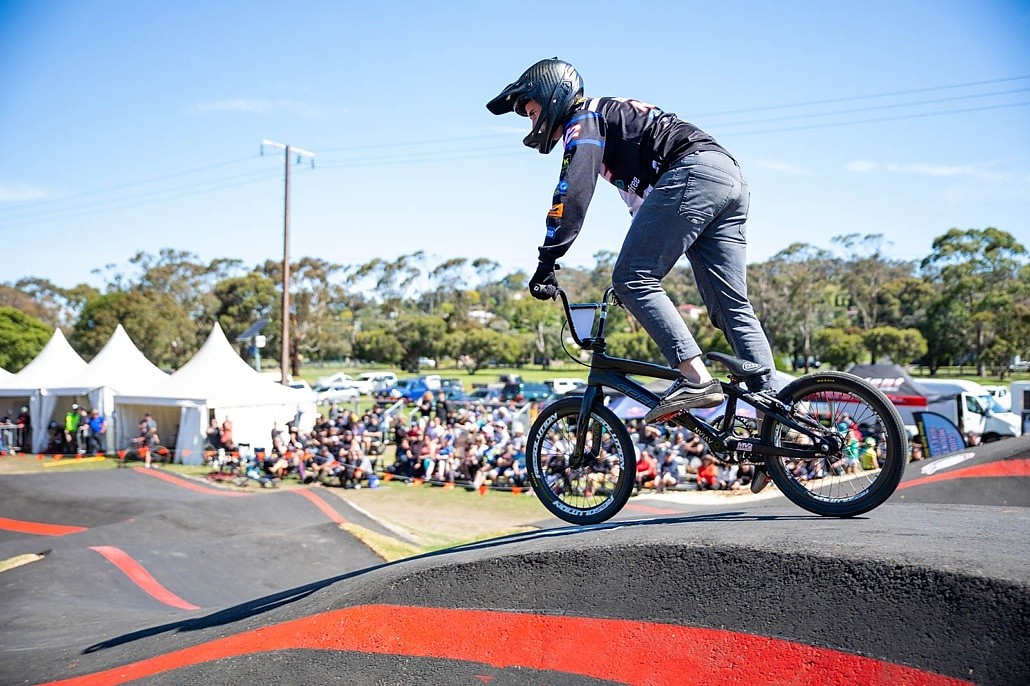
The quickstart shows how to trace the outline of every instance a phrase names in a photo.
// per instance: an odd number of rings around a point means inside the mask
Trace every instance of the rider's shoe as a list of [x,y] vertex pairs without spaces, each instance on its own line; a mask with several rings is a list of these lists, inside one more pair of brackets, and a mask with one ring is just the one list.
[[754,475],[750,484],[750,489],[752,493],[756,494],[763,490],[770,480],[765,468],[761,466],[755,466]]
[[717,380],[713,379],[708,382],[697,384],[689,381],[682,376],[672,384],[661,397],[658,404],[653,407],[644,417],[645,423],[661,423],[669,420],[689,409],[714,407],[720,404],[724,399],[720,384]]

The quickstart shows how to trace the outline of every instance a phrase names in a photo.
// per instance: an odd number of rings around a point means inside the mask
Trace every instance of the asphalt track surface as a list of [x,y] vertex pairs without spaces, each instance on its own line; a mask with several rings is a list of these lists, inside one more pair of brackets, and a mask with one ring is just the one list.
[[38,560],[0,573],[0,684],[142,684],[548,684],[1030,684],[1030,436],[984,446],[963,454],[910,464],[901,487],[885,505],[862,517],[844,520],[813,517],[777,495],[700,505],[697,498],[634,498],[616,520],[595,527],[571,528],[542,512],[537,531],[386,564],[340,525],[341,521],[391,535],[390,531],[322,489],[238,495],[154,470],[113,470],[3,477],[0,505],[0,560],[41,553]]

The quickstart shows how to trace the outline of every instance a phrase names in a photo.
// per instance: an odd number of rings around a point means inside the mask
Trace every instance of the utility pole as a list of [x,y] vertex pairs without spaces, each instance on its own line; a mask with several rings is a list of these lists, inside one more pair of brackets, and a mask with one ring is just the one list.
[[280,364],[281,368],[281,383],[285,385],[289,382],[290,358],[289,320],[290,309],[289,296],[290,272],[289,238],[290,224],[290,176],[291,154],[296,155],[296,163],[300,163],[303,157],[310,159],[313,168],[315,153],[266,139],[262,141],[261,154],[264,155],[264,146],[271,146],[283,150],[285,162],[284,169],[284,219],[283,242],[282,285],[282,331]]

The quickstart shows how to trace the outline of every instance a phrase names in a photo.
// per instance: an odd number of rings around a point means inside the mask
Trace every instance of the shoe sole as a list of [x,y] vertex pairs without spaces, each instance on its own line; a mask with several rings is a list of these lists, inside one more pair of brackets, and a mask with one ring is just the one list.
[[725,397],[722,393],[702,396],[695,399],[686,400],[681,403],[670,408],[664,408],[660,414],[651,415],[655,410],[653,408],[644,418],[645,423],[663,423],[680,415],[692,409],[705,409],[715,407],[721,404]]

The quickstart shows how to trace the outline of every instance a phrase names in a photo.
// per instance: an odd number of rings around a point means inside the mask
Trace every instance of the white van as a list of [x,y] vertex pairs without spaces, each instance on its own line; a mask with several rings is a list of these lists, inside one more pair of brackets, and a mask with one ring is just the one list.
[[931,392],[953,396],[928,404],[927,410],[947,417],[966,433],[971,431],[980,435],[983,442],[990,442],[1004,438],[1021,436],[1022,430],[1020,418],[1012,412],[1007,412],[997,402],[988,390],[978,383],[962,380],[950,380],[919,378],[916,382]]

